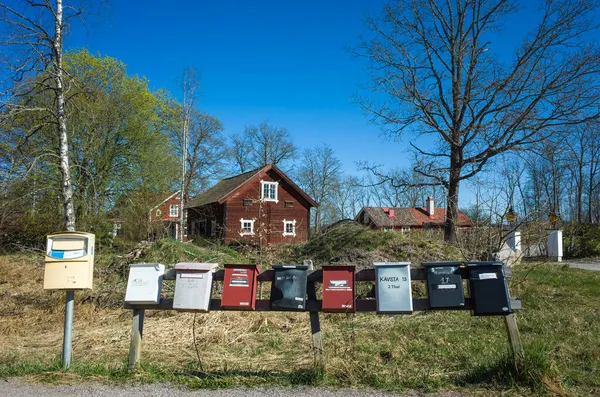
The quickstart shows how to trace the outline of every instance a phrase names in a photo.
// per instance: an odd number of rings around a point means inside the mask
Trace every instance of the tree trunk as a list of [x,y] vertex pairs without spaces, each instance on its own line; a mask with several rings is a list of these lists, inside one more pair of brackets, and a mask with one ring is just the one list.
[[73,203],[73,193],[70,170],[69,159],[69,147],[65,111],[65,97],[63,81],[62,56],[62,34],[63,30],[62,19],[63,12],[62,5],[62,0],[57,0],[55,19],[55,36],[53,45],[54,55],[54,78],[56,86],[56,97],[57,115],[59,138],[59,153],[63,202],[64,222],[64,226],[67,231],[75,231],[75,222],[76,220]]
[[447,243],[452,244],[456,243],[457,236],[456,232],[458,223],[458,200],[460,177],[461,171],[460,156],[457,148],[452,148],[451,151],[450,168],[448,184],[447,204],[445,224],[444,234],[444,238]]

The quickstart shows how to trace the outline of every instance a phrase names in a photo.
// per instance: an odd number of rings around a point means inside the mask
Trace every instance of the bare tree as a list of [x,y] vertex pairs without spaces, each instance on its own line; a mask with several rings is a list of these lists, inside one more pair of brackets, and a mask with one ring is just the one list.
[[[382,20],[371,19],[368,24],[374,36],[355,52],[372,64],[372,91],[379,94],[370,98],[359,98],[360,103],[375,121],[382,123],[389,135],[432,135],[438,139],[437,149],[425,150],[414,141],[410,143],[414,150],[428,160],[414,170],[435,179],[447,189],[446,241],[455,242],[460,182],[473,177],[499,154],[531,145],[547,138],[560,127],[598,117],[600,54],[598,47],[585,41],[586,35],[594,28],[593,17],[595,1],[541,1],[539,22],[516,49],[512,58],[503,61],[494,56],[494,37],[500,34],[498,30],[516,9],[510,0],[462,0],[442,2],[434,0],[401,0],[386,6]],[[381,102],[372,98],[384,98]]]
[[[9,87],[9,95],[0,98],[0,110],[3,114],[3,120],[14,117],[30,117],[41,121],[27,131],[24,138],[29,139],[45,126],[52,125],[56,128],[58,140],[58,157],[61,176],[61,184],[64,224],[65,230],[74,231],[76,219],[73,202],[73,191],[69,159],[69,144],[65,109],[69,88],[66,84],[65,73],[63,66],[63,44],[64,34],[70,20],[81,15],[83,10],[69,5],[63,6],[63,0],[49,1],[26,0],[26,7],[22,10],[11,7],[5,4],[0,4],[0,28],[7,32],[0,41],[4,49],[12,52],[5,59],[6,72],[12,77],[13,84]],[[24,98],[31,97],[31,93],[37,91],[53,97],[48,105],[28,103]]]
[[231,137],[232,144],[230,152],[235,169],[242,173],[246,172],[251,169],[263,167],[268,164],[276,164],[280,166],[287,161],[293,159],[296,155],[297,150],[287,129],[270,125],[265,121],[258,126],[246,126],[244,133],[240,135],[236,134]]
[[335,208],[331,201],[335,197],[335,193],[340,182],[341,174],[341,164],[335,155],[333,149],[329,146],[325,144],[313,149],[306,149],[303,153],[301,163],[298,172],[298,178],[300,185],[319,205],[315,210],[313,221],[315,231],[319,232],[323,221],[322,216],[324,209]]

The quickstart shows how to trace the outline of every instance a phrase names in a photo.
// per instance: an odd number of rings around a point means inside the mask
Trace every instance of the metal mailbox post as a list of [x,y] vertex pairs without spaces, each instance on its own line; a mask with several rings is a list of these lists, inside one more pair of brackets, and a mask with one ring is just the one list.
[[469,277],[469,287],[473,308],[473,315],[477,316],[494,315],[511,314],[511,309],[510,298],[507,284],[503,268],[503,263],[499,262],[467,262]]
[[347,266],[326,265],[322,266],[323,274],[322,311],[327,312],[345,312],[352,313],[356,311],[355,298],[355,266]]
[[434,262],[432,263],[423,263],[427,273],[427,280],[429,303],[430,308],[442,309],[447,308],[459,308],[465,306],[464,293],[460,266],[462,262]]
[[374,262],[375,272],[375,278],[377,306],[377,313],[384,314],[392,314],[411,313],[413,310],[410,268],[410,262]]
[[241,310],[254,310],[256,301],[257,281],[258,274],[260,271],[260,265],[244,264],[226,264],[225,266],[221,304],[221,308]]
[[290,310],[303,311],[306,306],[307,280],[307,274],[308,266],[304,265],[273,265],[272,267],[274,272],[271,290],[271,309]]
[[176,275],[176,281],[175,292],[173,302],[173,310],[189,311],[208,312],[210,308],[210,304],[212,292],[212,282],[214,270],[219,265],[212,263],[179,263],[175,265]]
[[125,302],[132,303],[160,303],[161,290],[165,268],[163,264],[156,264],[142,263],[140,264],[131,264],[129,274],[127,288],[125,298]]

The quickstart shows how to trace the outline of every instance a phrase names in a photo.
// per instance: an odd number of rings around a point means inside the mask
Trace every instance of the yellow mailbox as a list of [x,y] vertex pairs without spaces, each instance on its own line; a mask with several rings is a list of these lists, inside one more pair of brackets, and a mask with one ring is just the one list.
[[95,234],[80,232],[62,232],[47,236],[47,244],[45,260],[44,289],[60,289],[64,290],[87,289],[91,289],[93,285],[93,273]]

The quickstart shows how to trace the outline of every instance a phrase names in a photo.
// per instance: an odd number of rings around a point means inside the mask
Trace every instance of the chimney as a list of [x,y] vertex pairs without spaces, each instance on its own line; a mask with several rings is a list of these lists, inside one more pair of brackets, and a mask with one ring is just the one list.
[[433,218],[435,209],[434,208],[434,200],[432,197],[428,197],[426,201],[426,211],[430,218]]
[[390,209],[388,214],[389,218],[393,218],[395,215],[395,211],[392,209]]

